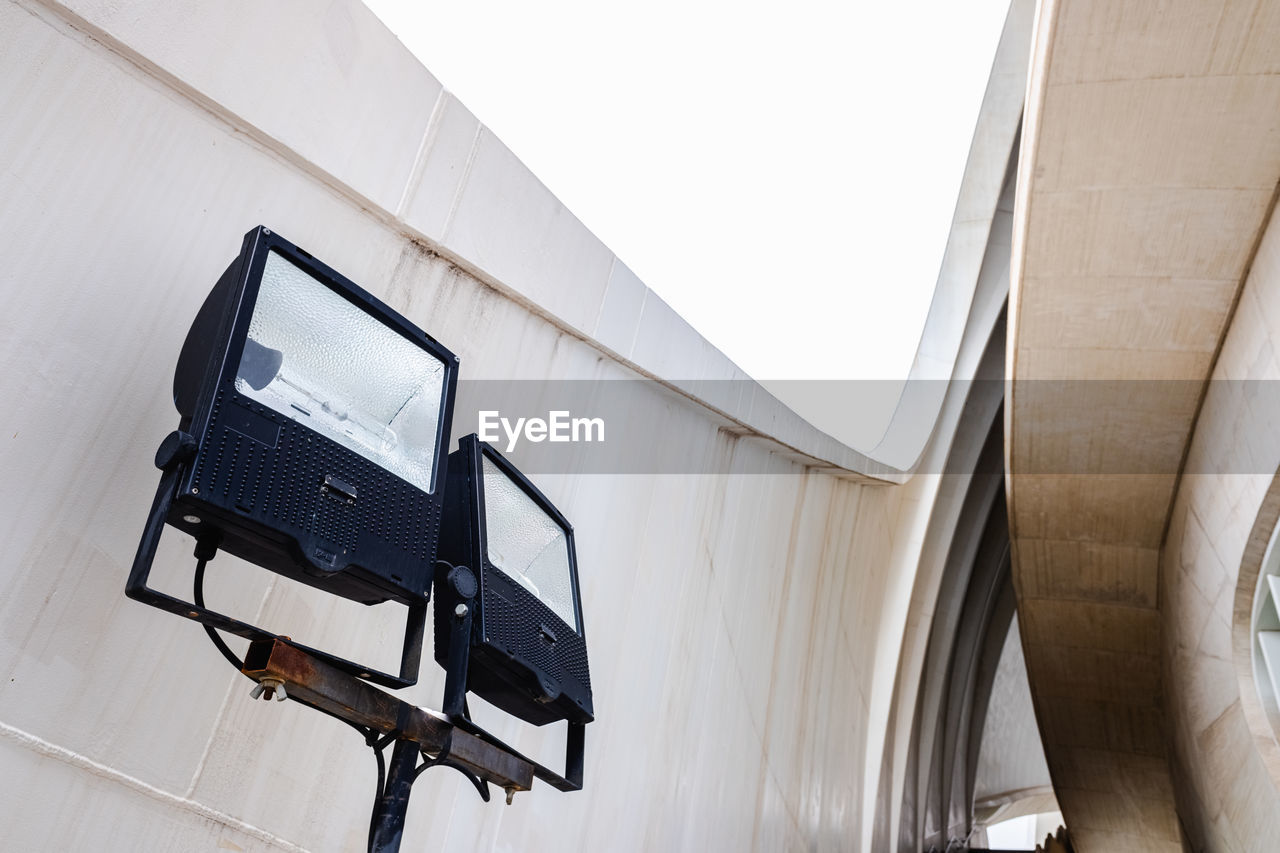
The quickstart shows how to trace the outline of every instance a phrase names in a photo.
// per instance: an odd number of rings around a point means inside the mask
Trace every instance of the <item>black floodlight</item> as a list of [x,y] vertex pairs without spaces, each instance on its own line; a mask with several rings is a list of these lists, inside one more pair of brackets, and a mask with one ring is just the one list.
[[[473,434],[460,439],[459,448],[449,458],[435,608],[435,655],[455,683],[446,685],[445,712],[456,713],[467,689],[511,714],[537,726],[563,719],[580,726],[594,719],[572,526],[544,495],[504,457]],[[468,649],[455,648],[455,638],[470,636]],[[456,630],[461,620],[471,624],[469,633]],[[476,567],[474,573],[453,567]]]
[[251,639],[268,639],[273,635],[204,608],[198,592],[196,606],[149,589],[145,584],[164,522],[196,537],[208,555],[217,547],[272,571],[336,595],[367,604],[396,600],[410,608],[400,676],[390,676],[313,651],[360,675],[395,687],[416,681],[441,513],[445,459],[457,379],[457,359],[453,354],[368,292],[270,230],[260,227],[246,234],[240,255],[221,276],[196,317],[178,359],[173,392],[181,423],[156,456],[165,474],[126,591],[132,597]]

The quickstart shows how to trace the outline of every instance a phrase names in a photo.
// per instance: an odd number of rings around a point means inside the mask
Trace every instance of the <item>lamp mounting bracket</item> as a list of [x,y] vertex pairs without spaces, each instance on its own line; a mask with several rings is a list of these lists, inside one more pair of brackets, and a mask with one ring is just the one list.
[[[279,635],[210,609],[197,602],[187,601],[149,587],[148,581],[157,550],[182,477],[192,457],[194,438],[180,431],[175,431],[165,438],[156,454],[156,465],[163,471],[132,566],[125,590],[128,597],[216,629],[237,635],[253,642],[276,640]],[[409,606],[399,675],[394,675],[305,646],[297,645],[312,656],[354,676],[394,689],[416,684],[425,630],[427,604]],[[218,543],[202,537],[197,540],[196,557],[205,560],[210,559]]]

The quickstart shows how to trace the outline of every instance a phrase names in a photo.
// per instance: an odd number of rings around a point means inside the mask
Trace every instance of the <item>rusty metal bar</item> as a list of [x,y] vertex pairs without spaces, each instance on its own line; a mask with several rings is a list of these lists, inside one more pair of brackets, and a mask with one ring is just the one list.
[[254,680],[273,679],[284,683],[287,696],[356,724],[415,743],[424,751],[434,756],[448,746],[450,761],[462,766],[480,778],[508,791],[530,791],[535,771],[535,764],[521,756],[513,754],[462,728],[455,727],[447,718],[435,712],[414,706],[311,655],[278,639],[253,641],[245,658],[243,673]]

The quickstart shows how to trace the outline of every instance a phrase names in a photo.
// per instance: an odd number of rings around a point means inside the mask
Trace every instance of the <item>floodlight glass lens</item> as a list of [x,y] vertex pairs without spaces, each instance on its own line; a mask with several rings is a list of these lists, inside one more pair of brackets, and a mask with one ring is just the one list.
[[269,251],[236,380],[237,391],[313,429],[426,492],[431,492],[445,376],[444,363],[275,252]]
[[536,596],[569,626],[578,631],[566,533],[519,485],[508,477],[487,456],[481,455],[487,549],[489,561]]

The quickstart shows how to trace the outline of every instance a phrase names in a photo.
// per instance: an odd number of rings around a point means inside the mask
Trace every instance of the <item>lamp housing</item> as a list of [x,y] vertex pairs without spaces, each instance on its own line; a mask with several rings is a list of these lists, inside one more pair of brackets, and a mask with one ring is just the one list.
[[274,232],[260,226],[246,234],[240,253],[218,280],[194,320],[179,357],[172,388],[182,431],[195,439],[194,453],[180,473],[166,521],[171,525],[259,566],[341,597],[368,604],[390,600],[421,607],[429,598],[443,498],[443,481],[457,377],[457,359],[450,351],[364,289]]
[[[449,669],[452,618],[460,606],[473,606],[465,688],[508,713],[536,725],[562,720],[585,725],[594,716],[572,525],[536,487],[493,447],[470,434],[459,440],[459,449],[449,456],[435,598],[435,658]],[[447,577],[451,566],[475,567],[476,590],[461,590]]]

